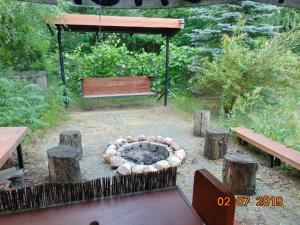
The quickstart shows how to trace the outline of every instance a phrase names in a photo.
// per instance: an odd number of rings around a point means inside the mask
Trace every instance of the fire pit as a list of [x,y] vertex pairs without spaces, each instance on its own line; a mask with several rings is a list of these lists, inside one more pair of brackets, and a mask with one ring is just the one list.
[[160,136],[151,136],[147,137],[143,135],[139,135],[141,136],[133,137],[129,136],[124,139],[122,138],[116,140],[109,143],[105,153],[102,158],[114,169],[119,173],[123,175],[127,175],[133,173],[142,173],[153,172],[171,167],[176,167],[180,166],[185,157],[185,152],[173,139],[168,137],[164,138]]

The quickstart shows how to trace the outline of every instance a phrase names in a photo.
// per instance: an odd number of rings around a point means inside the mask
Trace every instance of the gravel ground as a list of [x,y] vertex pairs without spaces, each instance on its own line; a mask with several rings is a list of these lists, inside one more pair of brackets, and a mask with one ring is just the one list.
[[[14,182],[16,186],[30,185],[48,181],[46,150],[58,143],[58,136],[61,131],[68,130],[78,130],[82,133],[83,147],[83,158],[81,161],[81,169],[86,180],[114,174],[108,165],[104,164],[101,158],[102,154],[105,150],[106,143],[111,140],[129,135],[156,135],[172,137],[175,140],[186,150],[186,158],[183,164],[179,169],[178,184],[191,201],[193,182],[193,174],[195,170],[203,167],[207,169],[221,180],[223,160],[209,161],[203,157],[204,138],[194,137],[192,132],[193,126],[193,117],[184,113],[172,106],[167,107],[159,106],[137,106],[131,107],[129,106],[124,108],[109,108],[93,111],[74,111],[70,113],[71,119],[57,127],[44,134],[42,138],[35,142],[32,147],[25,147],[25,166],[28,168],[23,178]],[[266,224],[270,225],[287,224],[295,225],[300,223],[300,174],[290,174],[278,168],[269,169],[266,165],[267,161],[260,154],[240,146],[232,139],[229,145],[229,152],[237,152],[244,154],[257,160],[260,164],[257,176],[257,194],[251,197],[250,204],[246,207],[237,207],[236,214],[237,219],[244,224]],[[284,207],[255,207],[256,196],[282,196],[284,200]]]

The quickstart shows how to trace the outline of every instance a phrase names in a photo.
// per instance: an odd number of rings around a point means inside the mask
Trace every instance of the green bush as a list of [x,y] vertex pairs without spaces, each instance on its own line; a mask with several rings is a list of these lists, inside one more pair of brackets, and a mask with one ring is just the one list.
[[0,126],[27,126],[34,130],[40,128],[48,127],[53,125],[65,117],[65,111],[62,96],[62,88],[57,85],[53,85],[47,90],[43,89],[38,85],[32,83],[28,83],[26,80],[18,79],[0,78]]
[[277,97],[283,94],[289,89],[296,89],[300,76],[300,69],[299,56],[292,51],[292,47],[300,37],[300,31],[290,32],[274,38],[269,41],[262,44],[262,48],[258,49],[252,50],[241,41],[247,36],[242,35],[230,37],[226,35],[223,40],[223,53],[213,61],[205,61],[203,65],[203,69],[199,71],[197,75],[192,79],[193,89],[200,93],[206,94],[209,93],[220,97],[222,101],[222,105],[226,113],[230,112],[239,97],[245,97],[258,88],[262,88],[261,93],[264,97],[267,103],[274,103]]
[[[91,48],[90,52],[86,51],[86,47],[84,43],[71,52],[65,54],[65,64],[67,83],[69,89],[74,93],[80,94],[80,83],[79,78],[84,77],[118,77],[142,75],[158,76],[158,80],[154,80],[153,86],[159,85],[159,91],[162,89],[164,81],[165,67],[165,49],[163,46],[159,54],[141,50],[137,52],[129,51],[125,44],[120,43],[119,39],[115,38],[115,36],[112,36],[105,41]],[[171,45],[170,50],[170,62],[169,69],[170,85],[173,91],[177,91],[180,86],[184,86],[186,80],[190,78],[187,68],[191,63],[193,59],[197,56],[198,50],[194,48],[186,46],[178,47]],[[57,60],[51,60],[54,62],[57,64]]]
[[248,46],[243,43],[244,35],[234,36],[233,37],[225,36],[223,40],[223,47],[222,54],[213,61],[206,61],[203,66],[203,70],[199,71],[191,81],[193,85],[193,90],[203,94],[212,94],[221,98],[221,108],[220,119],[221,123],[227,127],[244,126],[248,127],[273,139],[292,146],[299,136],[299,129],[298,118],[296,113],[299,106],[300,59],[297,53],[297,48],[300,37],[300,30],[294,30],[292,31],[275,37],[266,42],[261,44],[261,48],[251,50]]

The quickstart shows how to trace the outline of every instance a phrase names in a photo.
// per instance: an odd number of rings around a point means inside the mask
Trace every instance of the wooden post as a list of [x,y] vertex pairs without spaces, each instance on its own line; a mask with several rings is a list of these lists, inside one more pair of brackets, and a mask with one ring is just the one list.
[[229,130],[221,128],[208,128],[206,134],[204,150],[204,156],[209,159],[216,159],[223,158],[227,151],[228,146]]
[[205,137],[206,133],[206,131],[209,127],[210,119],[210,111],[204,110],[198,110],[195,112],[194,119],[194,135],[197,136],[201,137]]
[[[61,78],[64,89],[63,91],[63,95],[66,97],[67,96],[66,87],[65,89],[66,83],[65,75],[64,62],[64,56],[62,42],[61,33],[62,29],[59,25],[58,27],[57,40],[58,40],[59,54],[60,65],[61,73]],[[64,103],[66,108],[68,108],[68,103],[65,97],[64,99]]]
[[81,180],[81,175],[79,162],[77,156],[76,150],[72,147],[64,145],[59,145],[52,148],[47,151],[48,159],[48,163],[49,175],[51,182],[64,183],[68,183],[77,182]]
[[166,35],[166,61],[165,68],[166,66],[165,71],[165,79],[164,96],[164,106],[167,106],[168,95],[169,89],[168,91],[169,87],[169,52],[170,36],[168,35]]
[[65,145],[69,146],[74,147],[77,153],[78,158],[79,160],[82,159],[82,144],[81,135],[80,131],[75,131],[75,130],[73,131],[65,131],[61,133],[60,132],[59,139],[60,139],[59,144],[61,145]]
[[255,194],[256,188],[256,173],[258,169],[258,163],[254,160],[248,157],[238,154],[230,154],[225,156],[223,168],[223,182],[227,187],[231,191],[236,195],[246,195],[250,196]]

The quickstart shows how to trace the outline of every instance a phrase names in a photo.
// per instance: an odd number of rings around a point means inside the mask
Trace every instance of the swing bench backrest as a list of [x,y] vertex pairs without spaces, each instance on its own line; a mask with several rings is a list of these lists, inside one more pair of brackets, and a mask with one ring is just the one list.
[[81,78],[82,86],[82,96],[85,98],[96,98],[117,97],[141,96],[152,96],[156,94],[151,91],[151,84],[150,79],[153,77],[147,76],[133,76],[131,77],[125,77],[103,78]]

